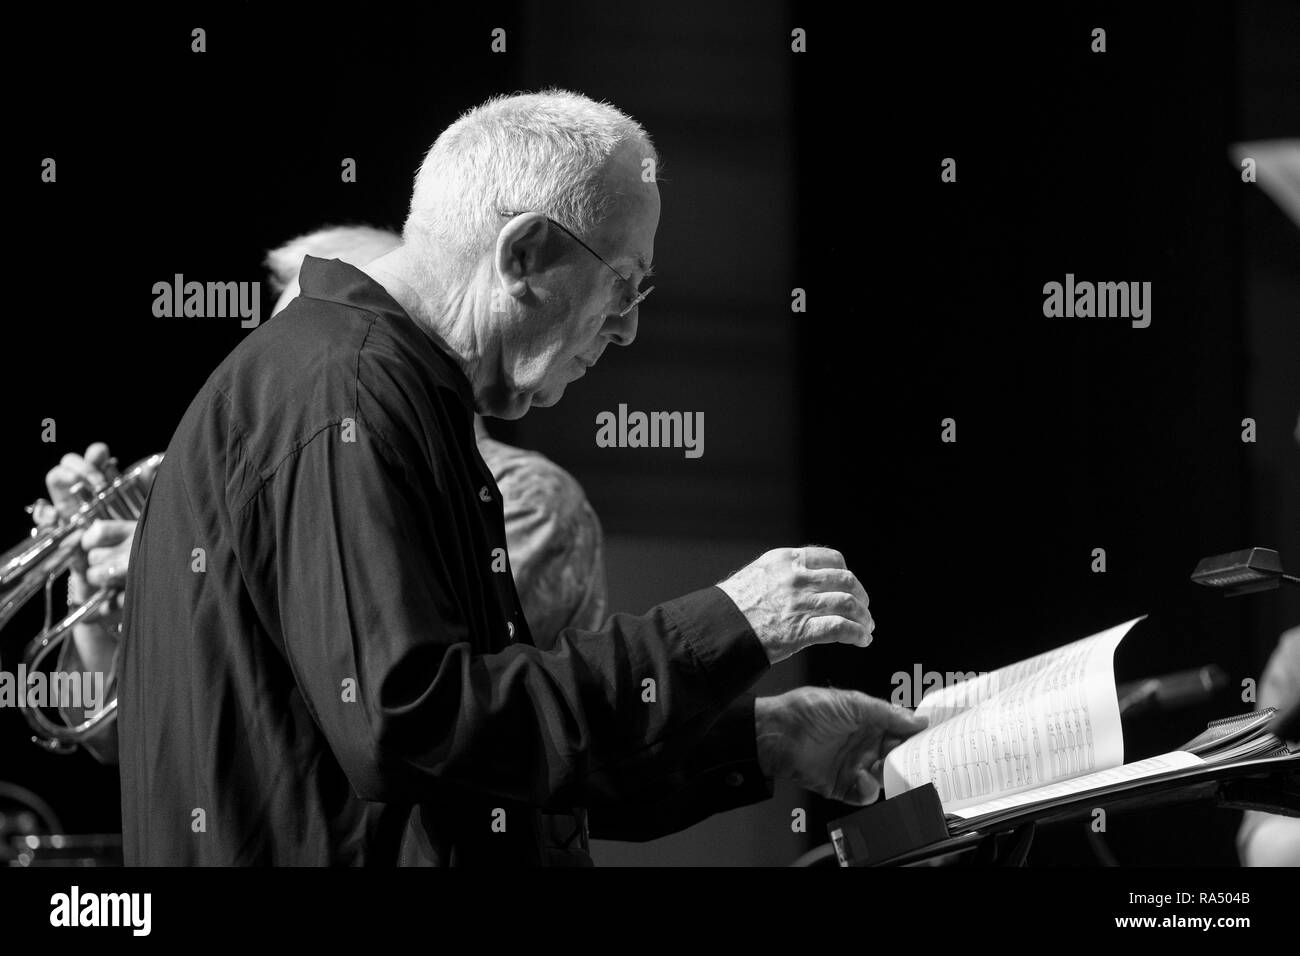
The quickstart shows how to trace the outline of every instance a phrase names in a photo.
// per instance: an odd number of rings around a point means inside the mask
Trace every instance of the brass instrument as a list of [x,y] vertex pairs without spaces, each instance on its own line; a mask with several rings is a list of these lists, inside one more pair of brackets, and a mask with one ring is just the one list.
[[[68,608],[62,619],[52,623],[53,586],[70,569],[80,549],[81,534],[97,519],[136,520],[141,516],[154,473],[165,456],[155,453],[119,474],[112,460],[101,469],[106,481],[96,488],[84,480],[72,486],[70,493],[82,502],[70,516],[61,515],[51,526],[34,528],[30,538],[0,556],[0,630],[38,592],[44,590],[46,601],[44,629],[28,644],[23,658],[28,675],[35,673],[49,655],[59,650],[70,636],[72,628],[103,607],[110,607],[123,588],[114,585],[100,588],[79,606]],[[104,690],[112,689],[109,700],[95,713],[74,724],[60,712],[57,722],[38,707],[24,706],[20,709],[34,733],[32,741],[50,752],[69,753],[116,716],[116,672],[110,672]]]

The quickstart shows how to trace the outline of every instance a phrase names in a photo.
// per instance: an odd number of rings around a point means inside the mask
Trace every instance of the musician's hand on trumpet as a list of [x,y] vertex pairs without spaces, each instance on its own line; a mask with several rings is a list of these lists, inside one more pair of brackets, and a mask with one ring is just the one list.
[[[137,518],[143,513],[154,473],[165,457],[156,453],[120,471],[103,443],[95,443],[82,455],[68,454],[46,475],[50,501],[40,500],[28,509],[38,526],[29,537],[0,555],[0,629],[6,627],[29,601],[44,591],[46,595],[45,622],[40,632],[28,642],[23,659],[30,673],[49,669],[49,661],[56,661],[55,671],[73,677],[78,671],[100,689],[83,704],[72,700],[51,705],[18,706],[34,733],[31,740],[52,753],[70,753],[82,745],[103,762],[114,762],[117,738],[114,731],[117,704],[115,660],[121,643],[122,601]],[[56,613],[57,603],[49,599],[51,585],[67,576],[67,613]]]
[[[81,551],[69,571],[68,598],[70,606],[81,604],[102,586],[124,587],[133,537],[137,522],[132,520],[97,519],[81,535]],[[103,471],[110,460],[108,445],[95,442],[84,455],[66,454],[58,465],[47,473],[46,482],[50,502],[39,502],[32,513],[39,526],[49,525],[60,516],[67,518],[79,508],[84,500],[77,492],[78,485],[85,482],[92,488],[99,488],[107,481]],[[110,604],[73,628],[73,641],[83,670],[109,672],[118,643],[118,630],[124,593],[119,593]]]
[[[81,544],[86,556],[87,567],[84,577],[92,589],[108,586],[124,589],[133,539],[138,522],[134,520],[96,519],[82,536]],[[124,592],[117,596],[114,609],[119,612],[124,602]]]

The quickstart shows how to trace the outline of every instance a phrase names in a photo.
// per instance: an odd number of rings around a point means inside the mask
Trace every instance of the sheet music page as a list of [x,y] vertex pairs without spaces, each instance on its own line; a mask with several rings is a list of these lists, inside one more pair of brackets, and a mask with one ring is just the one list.
[[[1123,764],[1123,742],[1114,678],[1113,651],[1140,617],[1071,644],[935,693],[943,700],[926,709],[928,695],[916,712],[930,715],[932,725],[892,750],[884,762],[884,787],[887,798],[932,781],[947,812]],[[955,715],[940,723],[934,716],[951,710]]]
[[1145,619],[1146,614],[1125,623],[1063,646],[965,681],[935,690],[926,694],[916,709],[917,716],[928,716],[932,727],[992,697],[1001,690],[1012,686],[1056,663],[1081,646],[1105,641],[1113,635],[1117,635],[1112,650],[1135,624]]
[[1111,768],[1015,795],[1000,798],[951,811],[955,815],[965,819],[1015,808],[1042,801],[1158,775],[1169,771],[1202,765],[1206,762],[1186,751],[1173,751],[1168,753],[1121,766]]

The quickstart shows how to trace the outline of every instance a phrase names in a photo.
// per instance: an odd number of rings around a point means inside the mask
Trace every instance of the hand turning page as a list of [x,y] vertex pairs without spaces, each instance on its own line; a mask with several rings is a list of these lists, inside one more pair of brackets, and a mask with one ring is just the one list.
[[1142,616],[1068,645],[926,695],[916,713],[930,717],[930,727],[896,747],[886,758],[883,777],[887,798],[932,781],[947,812],[1123,764],[1123,744],[1113,666],[1114,649]]

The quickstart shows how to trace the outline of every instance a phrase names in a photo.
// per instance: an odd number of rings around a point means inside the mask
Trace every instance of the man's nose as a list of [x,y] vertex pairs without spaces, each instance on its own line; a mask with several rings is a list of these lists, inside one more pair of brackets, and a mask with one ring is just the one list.
[[612,315],[606,320],[605,331],[615,343],[621,346],[629,346],[635,341],[638,325],[639,306],[634,308],[625,316]]

